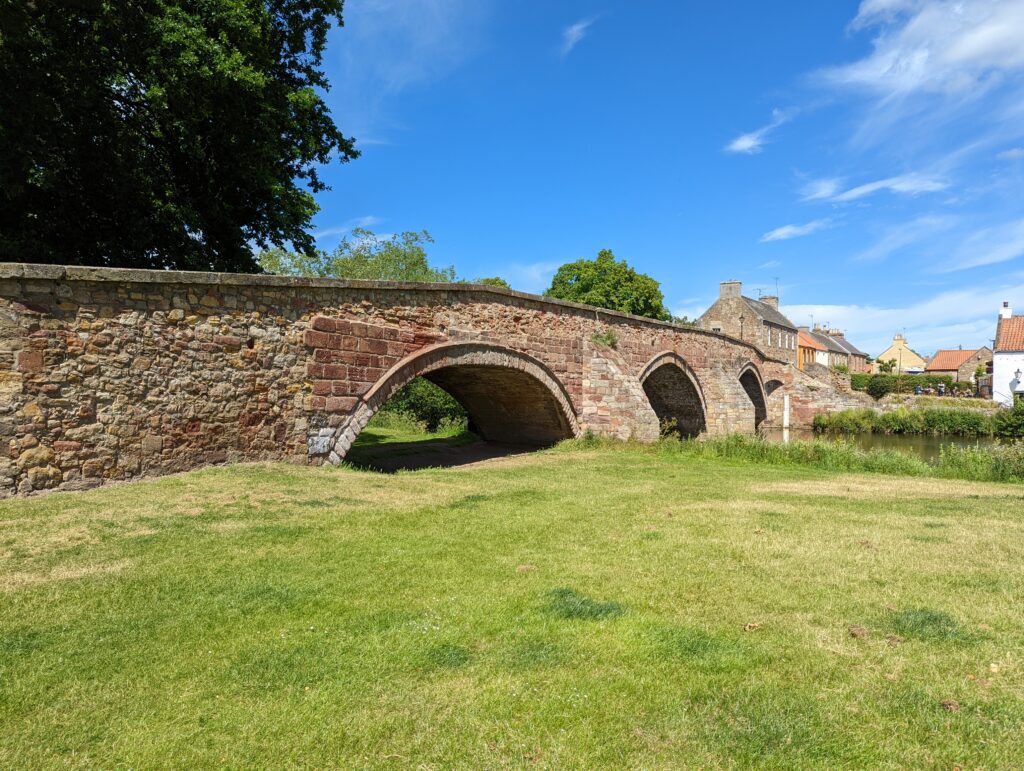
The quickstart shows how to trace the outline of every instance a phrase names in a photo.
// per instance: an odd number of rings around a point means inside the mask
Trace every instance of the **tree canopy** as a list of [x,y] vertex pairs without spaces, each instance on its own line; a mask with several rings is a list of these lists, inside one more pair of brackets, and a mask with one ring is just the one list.
[[563,265],[558,269],[545,296],[581,303],[661,320],[671,320],[671,315],[665,307],[663,295],[658,282],[649,276],[637,272],[627,264],[625,260],[617,261],[611,250],[600,250],[596,260],[583,259]]
[[379,237],[367,229],[353,229],[351,236],[343,239],[333,252],[315,250],[311,253],[295,253],[279,248],[263,251],[258,260],[266,272],[288,275],[366,280],[385,280],[419,282],[450,282],[455,280],[455,269],[451,266],[438,268],[430,265],[425,246],[434,242],[428,231],[405,232],[387,237]]
[[332,159],[346,161],[357,156],[353,140],[342,135],[321,97],[329,85],[320,65],[331,22],[342,23],[342,0],[147,0],[143,2],[34,0],[0,5],[0,259],[75,264],[233,271],[258,269],[251,247],[290,244],[307,253],[315,246],[307,230],[317,206],[312,195],[325,188],[316,168]]

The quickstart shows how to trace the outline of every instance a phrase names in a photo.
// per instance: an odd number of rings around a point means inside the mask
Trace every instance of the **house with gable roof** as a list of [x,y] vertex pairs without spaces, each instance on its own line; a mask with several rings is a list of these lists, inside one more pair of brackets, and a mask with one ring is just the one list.
[[742,283],[738,281],[720,282],[720,295],[714,304],[697,319],[696,324],[699,328],[722,333],[753,344],[767,355],[793,364],[797,364],[797,328],[779,309],[779,300],[777,296],[763,296],[757,300],[742,295]]
[[979,366],[987,370],[993,359],[992,351],[986,347],[976,349],[939,349],[929,361],[925,369],[925,374],[934,375],[947,375],[957,382],[976,382],[976,373]]
[[993,374],[992,391],[993,399],[1008,407],[1013,406],[1015,398],[1024,396],[1024,316],[1014,316],[1008,302],[1004,302],[999,312],[993,356]]

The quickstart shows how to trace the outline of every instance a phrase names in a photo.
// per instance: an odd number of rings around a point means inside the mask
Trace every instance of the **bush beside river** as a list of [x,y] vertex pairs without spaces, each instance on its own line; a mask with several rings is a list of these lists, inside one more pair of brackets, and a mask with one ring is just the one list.
[[985,410],[957,408],[951,409],[930,407],[914,409],[902,407],[885,413],[870,409],[852,409],[816,416],[813,423],[814,429],[818,433],[841,434],[875,433],[892,434],[920,434],[962,436],[991,436],[1005,438],[1024,438],[1024,401],[1011,409]]

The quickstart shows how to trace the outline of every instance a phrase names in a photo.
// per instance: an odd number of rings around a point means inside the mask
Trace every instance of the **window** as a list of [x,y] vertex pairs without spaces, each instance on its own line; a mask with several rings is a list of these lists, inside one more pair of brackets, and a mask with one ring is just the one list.
[[721,327],[719,326],[713,326],[712,329],[713,332],[720,333],[721,331]]

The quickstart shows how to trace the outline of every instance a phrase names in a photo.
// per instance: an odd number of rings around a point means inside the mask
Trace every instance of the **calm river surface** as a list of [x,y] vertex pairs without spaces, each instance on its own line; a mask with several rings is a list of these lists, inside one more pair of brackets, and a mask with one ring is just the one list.
[[824,441],[851,441],[858,447],[864,449],[892,449],[916,456],[929,463],[939,460],[941,447],[952,445],[960,447],[990,447],[998,444],[1000,440],[990,437],[936,436],[928,435],[892,435],[867,433],[848,435],[818,434],[806,429],[768,429],[763,432],[766,439],[774,441],[811,440],[816,439]]

